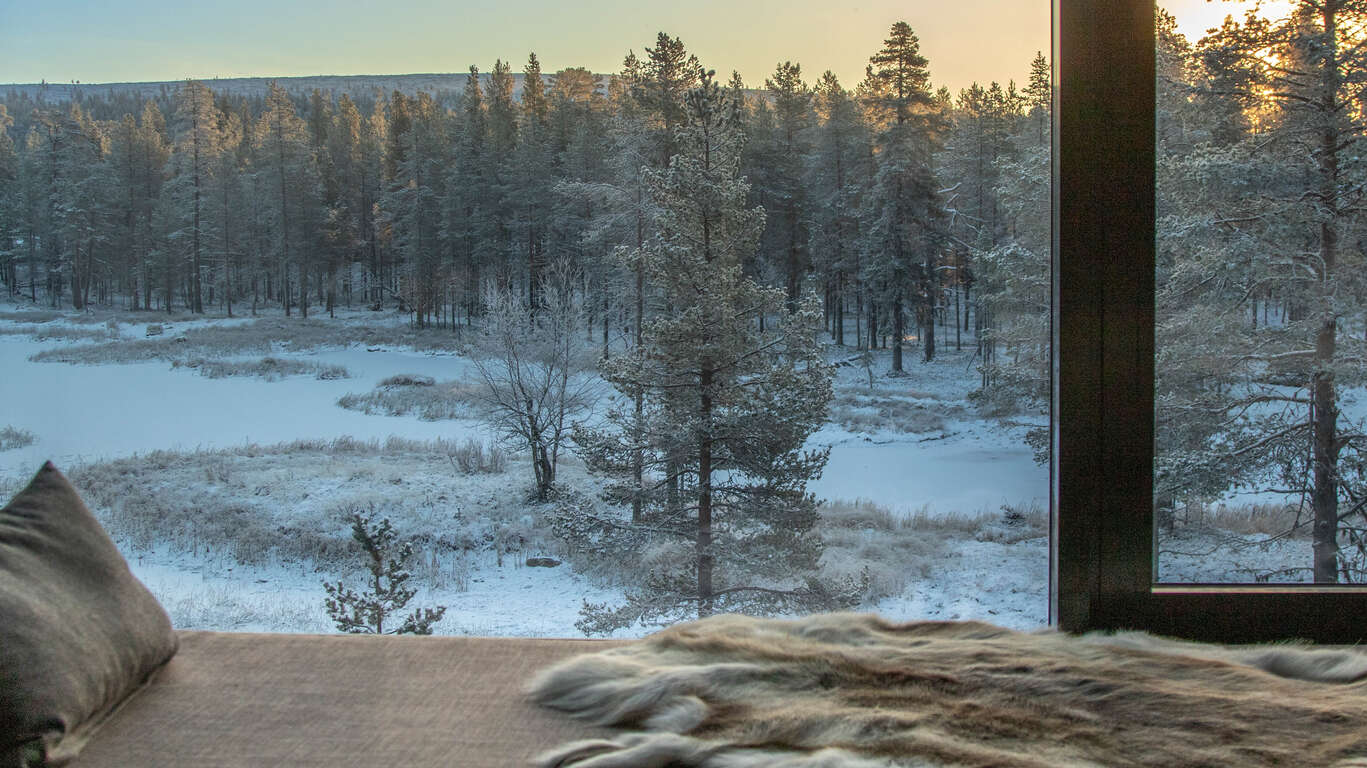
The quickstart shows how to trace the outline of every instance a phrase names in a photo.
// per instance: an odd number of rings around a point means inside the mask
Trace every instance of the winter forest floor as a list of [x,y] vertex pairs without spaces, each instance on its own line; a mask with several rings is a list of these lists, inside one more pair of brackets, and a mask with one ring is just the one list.
[[[181,628],[287,632],[334,632],[323,607],[323,580],[355,583],[361,572],[342,515],[357,509],[390,518],[402,536],[415,542],[415,606],[446,605],[437,633],[521,636],[578,636],[575,622],[583,601],[615,604],[648,567],[573,551],[551,531],[558,504],[530,501],[531,471],[525,456],[497,446],[470,406],[471,368],[459,336],[448,329],[412,330],[404,316],[356,311],[329,318],[200,318],[117,312],[59,312],[0,302],[0,499],[7,499],[49,457],[66,470],[141,577]],[[1047,617],[1047,469],[1034,461],[1023,434],[1041,415],[984,418],[968,397],[978,379],[971,351],[950,346],[930,365],[909,352],[906,377],[888,378],[886,350],[875,356],[872,383],[850,349],[831,347],[830,360],[840,364],[830,419],[809,444],[832,447],[824,476],[809,488],[822,500],[823,576],[870,575],[863,608],[897,619],[979,619],[1017,628],[1040,626]],[[1305,558],[1306,541],[1278,536],[1281,511],[1226,507],[1183,513],[1161,541],[1165,577],[1199,581],[1252,580]],[[572,453],[561,459],[560,498],[596,502],[601,485]],[[550,558],[557,567],[529,567],[527,558]],[[645,634],[652,627],[632,627],[620,634]]]

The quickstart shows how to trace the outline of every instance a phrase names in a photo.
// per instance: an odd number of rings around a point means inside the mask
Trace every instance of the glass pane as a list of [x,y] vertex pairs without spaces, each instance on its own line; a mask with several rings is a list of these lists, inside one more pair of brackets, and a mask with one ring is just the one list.
[[1367,75],[1367,9],[1356,3],[1223,3],[1214,17],[1208,5],[1183,2],[1158,13],[1157,434],[1155,478],[1157,581],[1173,583],[1360,582],[1367,576],[1367,541],[1363,537],[1367,496],[1362,447],[1364,334],[1361,203],[1364,175],[1362,82]]
[[[982,619],[1019,627],[1046,622],[1049,232],[1049,5],[973,1],[897,22],[903,8],[884,2],[832,22],[828,7],[791,7],[776,19],[760,3],[726,7],[726,26],[648,3],[609,14],[622,25],[572,30],[559,13],[519,21],[457,14],[386,34],[337,14],[334,39],[405,40],[403,49],[369,45],[359,65],[321,45],[262,53],[257,39],[215,60],[177,31],[157,60],[119,50],[123,17],[90,17],[99,39],[74,40],[69,25],[35,7],[12,51],[23,64],[0,102],[0,491],[7,499],[47,457],[65,468],[143,579],[183,628],[321,632],[411,629],[505,635],[644,634],[658,625],[720,611],[786,614],[857,608],[900,618]],[[266,78],[280,71],[426,71],[449,66],[454,42],[427,31],[477,29],[501,50],[524,51],[541,38],[567,43],[508,65],[492,47],[461,52],[481,65],[457,74]],[[185,80],[171,67],[255,72],[260,78]],[[356,607],[365,592],[407,603],[377,614]],[[41,70],[76,74],[39,83]]]

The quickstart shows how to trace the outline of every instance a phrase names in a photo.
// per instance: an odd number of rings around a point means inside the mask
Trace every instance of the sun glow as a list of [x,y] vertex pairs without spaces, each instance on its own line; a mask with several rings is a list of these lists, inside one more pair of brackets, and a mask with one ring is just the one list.
[[1225,0],[1217,2],[1209,0],[1171,0],[1158,4],[1176,18],[1178,31],[1194,44],[1211,30],[1219,27],[1228,16],[1240,21],[1250,9],[1267,18],[1281,18],[1287,15],[1296,4],[1291,0]]

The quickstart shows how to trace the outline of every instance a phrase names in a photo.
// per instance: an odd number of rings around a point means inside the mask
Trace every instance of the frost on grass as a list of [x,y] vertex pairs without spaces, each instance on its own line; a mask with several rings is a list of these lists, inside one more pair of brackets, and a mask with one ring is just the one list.
[[[141,339],[123,339],[97,344],[84,344],[41,351],[29,358],[36,362],[61,362],[78,364],[131,363],[155,360],[176,361],[264,356],[281,351],[300,352],[357,345],[406,347],[427,351],[457,351],[460,347],[458,340],[450,331],[418,330],[394,326],[364,325],[319,319],[276,319],[272,318],[234,325],[212,325],[179,330],[173,325],[168,325],[162,335]],[[90,338],[109,338],[107,329]]]
[[[935,577],[946,570],[959,543],[968,540],[1006,548],[1025,542],[1044,541],[1047,536],[1047,514],[1037,508],[1020,515],[1015,509],[998,514],[960,515],[932,515],[922,512],[904,516],[867,501],[839,501],[822,504],[812,535],[821,540],[822,552],[815,577],[832,582],[864,583],[863,608],[876,608],[881,600],[902,595],[912,585]],[[565,501],[551,521],[556,534],[566,543],[568,558],[580,570],[614,585],[636,584],[662,565],[691,557],[691,550],[666,537],[653,535],[652,526],[632,526],[628,518],[617,516],[581,495]]]
[[[435,630],[561,636],[573,634],[576,611],[584,599],[607,600],[660,564],[688,558],[692,553],[668,537],[633,536],[629,519],[596,502],[601,490],[576,461],[562,474],[563,500],[547,504],[528,503],[531,493],[522,466],[492,474],[467,473],[460,467],[500,454],[488,444],[340,439],[196,452],[163,451],[71,469],[68,474],[130,561],[147,570],[148,583],[182,627],[268,631],[330,631],[319,581],[361,583],[368,575],[357,563],[348,511],[363,509],[390,520],[399,538],[413,544],[412,581],[423,603],[454,606]],[[814,533],[824,542],[819,575],[867,584],[861,608],[900,618],[961,616],[1030,627],[1042,622],[1043,581],[1023,572],[1045,562],[1045,517],[1039,509],[968,516],[901,515],[870,503],[823,504]],[[564,562],[558,569],[525,568],[527,561],[542,556]],[[564,515],[571,502],[583,502],[588,514],[575,520]],[[1004,569],[1003,586],[986,589],[981,581]],[[236,574],[238,589],[223,588],[224,574]],[[538,613],[519,602],[531,599],[545,610]]]
[[0,325],[0,335],[19,336],[27,336],[39,341],[90,342],[107,341],[118,336],[118,329],[100,328],[78,328],[62,325],[32,324]]
[[395,416],[414,415],[425,421],[477,418],[477,386],[469,381],[455,380],[436,382],[429,377],[412,374],[400,374],[386,379],[370,393],[349,393],[340,398],[337,403],[340,407],[372,415],[384,415]]
[[1311,547],[1313,517],[1308,509],[1295,504],[1206,504],[1195,502],[1157,510],[1157,580],[1166,583],[1300,583],[1313,581],[1313,571],[1304,555]]
[[7,425],[0,429],[0,451],[4,451],[16,449],[27,446],[33,443],[36,439],[33,433]]
[[830,420],[853,432],[870,432],[886,431],[913,434],[940,432],[946,430],[946,419],[965,416],[966,412],[961,404],[944,402],[935,395],[908,390],[899,391],[888,389],[865,390],[842,386],[831,403]]
[[277,381],[290,376],[310,375],[319,380],[333,380],[350,378],[349,372],[342,366],[268,356],[260,359],[238,361],[210,360],[199,358],[173,361],[173,367],[184,367],[193,369],[205,377],[213,379],[228,377],[247,376],[259,377],[268,381]]
[[[393,520],[396,530],[413,539],[419,556],[472,550],[502,538],[492,529],[517,517],[520,509],[503,487],[510,481],[498,474],[476,483],[458,469],[471,447],[443,441],[425,442],[392,438],[387,441],[299,441],[271,446],[248,445],[228,450],[185,452],[163,451],[75,468],[69,474],[113,537],[138,550],[167,545],[173,552],[205,556],[227,556],[244,566],[306,561],[321,567],[342,567],[351,562],[351,530],[341,511],[370,506]],[[523,531],[516,538],[530,544],[537,540]]]
[[435,385],[435,380],[433,377],[416,374],[397,374],[383,379],[378,386],[380,388],[389,388],[410,386],[411,387],[430,387]]

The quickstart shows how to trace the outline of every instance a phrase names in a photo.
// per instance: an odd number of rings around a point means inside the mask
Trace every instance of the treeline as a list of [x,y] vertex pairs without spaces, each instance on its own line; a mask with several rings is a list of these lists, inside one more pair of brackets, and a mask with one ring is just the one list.
[[[578,271],[596,335],[606,347],[640,323],[628,297],[635,277],[613,254],[653,237],[651,202],[642,185],[642,168],[666,169],[673,157],[686,94],[703,71],[681,41],[662,33],[641,57],[629,53],[620,71],[606,78],[576,67],[544,75],[535,54],[525,63],[519,98],[510,65],[501,61],[458,93],[380,94],[367,101],[321,92],[291,94],[274,84],[265,98],[226,97],[193,80],[150,100],[112,93],[51,107],[18,95],[0,111],[0,277],[10,294],[56,305],[114,305],[138,309],[242,312],[270,305],[303,316],[344,305],[399,306],[420,326],[459,327],[480,316],[481,285],[490,280],[534,298],[548,264],[569,262]],[[1015,358],[1043,347],[1018,320],[1046,299],[1049,67],[1041,55],[1034,60],[1028,87],[975,85],[956,94],[931,88],[928,65],[909,26],[898,24],[884,49],[872,54],[866,78],[851,90],[828,71],[808,84],[799,65],[785,62],[757,89],[732,76],[744,141],[741,172],[751,185],[751,203],[768,211],[760,247],[745,263],[749,274],[785,290],[791,303],[809,285],[823,296],[828,330],[838,342],[863,349],[914,339],[927,359],[935,354],[937,328],[958,346],[1019,337]],[[892,344],[895,370],[902,370],[901,344]],[[981,347],[987,364],[997,344]]]

